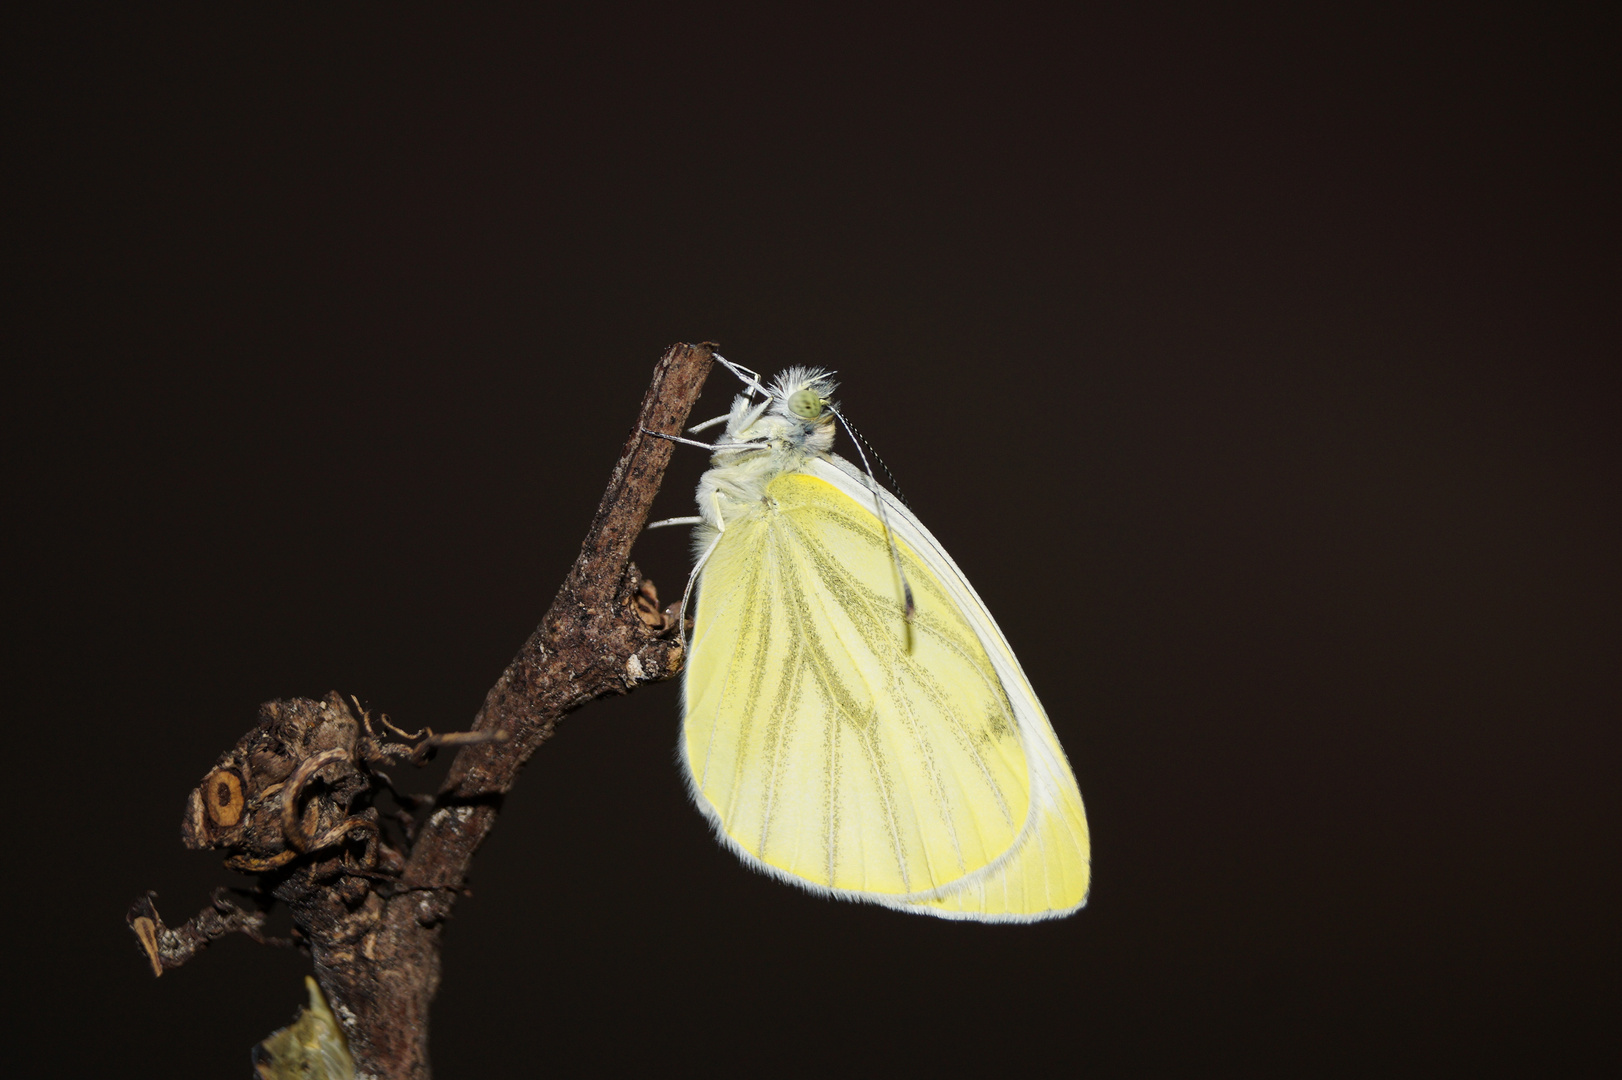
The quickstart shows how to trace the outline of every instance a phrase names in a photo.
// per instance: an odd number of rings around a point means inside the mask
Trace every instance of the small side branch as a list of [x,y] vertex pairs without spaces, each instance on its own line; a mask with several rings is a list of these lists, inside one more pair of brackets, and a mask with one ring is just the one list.
[[212,905],[177,928],[170,928],[163,921],[154,904],[156,893],[150,891],[130,906],[126,919],[146,954],[155,976],[180,966],[209,944],[232,933],[241,933],[260,944],[291,947],[293,940],[267,936],[263,933],[266,917],[264,912],[247,910],[230,901],[225,895],[228,890],[220,888],[213,893]]

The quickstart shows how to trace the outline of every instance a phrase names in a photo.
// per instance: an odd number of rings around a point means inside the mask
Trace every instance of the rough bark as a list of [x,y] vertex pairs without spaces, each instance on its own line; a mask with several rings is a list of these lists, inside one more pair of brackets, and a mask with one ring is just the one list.
[[[361,1077],[420,1080],[429,1076],[428,1014],[439,980],[441,931],[468,879],[471,862],[524,762],[551,736],[563,714],[595,698],[678,674],[684,660],[673,607],[660,612],[655,594],[628,559],[669,462],[673,444],[644,432],[679,434],[713,361],[710,345],[676,345],[665,351],[574,565],[540,624],[488,694],[469,735],[407,734],[350,706],[340,697],[266,703],[259,724],[223,755],[191,797],[183,830],[188,845],[228,850],[227,865],[260,875],[259,900],[277,899],[290,907],[298,940],[310,950],[320,985],[344,1028]],[[128,919],[155,972],[178,966],[214,938],[234,931],[259,936],[264,921],[217,896],[214,907],[175,930],[165,927],[148,896],[132,905]],[[379,766],[461,744],[448,776],[424,817],[404,811],[384,816],[372,802],[392,785]]]

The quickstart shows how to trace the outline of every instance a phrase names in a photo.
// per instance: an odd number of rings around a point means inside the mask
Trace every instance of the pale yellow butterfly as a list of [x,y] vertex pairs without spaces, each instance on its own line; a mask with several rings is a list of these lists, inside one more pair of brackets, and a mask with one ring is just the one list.
[[1072,914],[1085,903],[1090,877],[1089,835],[1080,792],[1057,737],[998,626],[953,560],[906,506],[865,473],[831,452],[839,413],[830,372],[793,367],[767,386],[752,372],[718,357],[747,386],[727,414],[693,430],[726,424],[698,490],[700,515],[658,524],[695,524],[697,610],[685,678],[681,760],[693,800],[713,825],[721,842],[756,870],[822,894],[955,919],[1020,923]]

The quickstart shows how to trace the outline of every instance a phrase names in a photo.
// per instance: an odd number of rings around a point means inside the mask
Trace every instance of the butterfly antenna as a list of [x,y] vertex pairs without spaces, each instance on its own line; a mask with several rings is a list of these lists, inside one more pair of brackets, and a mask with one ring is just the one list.
[[863,447],[864,440],[857,436],[838,409],[830,404],[829,410],[852,438],[864,467],[869,485],[875,500],[880,520],[886,536],[894,567],[902,588],[904,603],[904,619],[908,634],[910,651],[911,626],[916,609],[912,591],[903,571],[897,543],[888,522],[885,506],[880,488]]
[[852,426],[846,418],[840,415],[840,419],[848,433],[852,436],[853,440],[866,447],[866,450],[872,454],[873,460],[886,475],[888,488],[902,503],[910,508],[910,502],[901,490],[896,479],[873,445]]

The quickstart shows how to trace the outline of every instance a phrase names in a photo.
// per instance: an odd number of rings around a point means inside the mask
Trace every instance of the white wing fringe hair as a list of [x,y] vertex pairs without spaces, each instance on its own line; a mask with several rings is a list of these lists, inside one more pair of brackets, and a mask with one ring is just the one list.
[[716,357],[746,384],[727,414],[692,430],[727,422],[697,491],[700,515],[659,524],[693,524],[696,562],[686,591],[699,599],[684,683],[684,733],[677,754],[690,795],[723,844],[751,868],[812,892],[946,919],[1026,923],[1070,915],[1085,905],[1090,879],[1090,841],[1080,791],[1051,725],[997,624],[951,557],[904,504],[859,468],[831,453],[838,414],[831,372],[791,367],[767,388],[753,372]]

